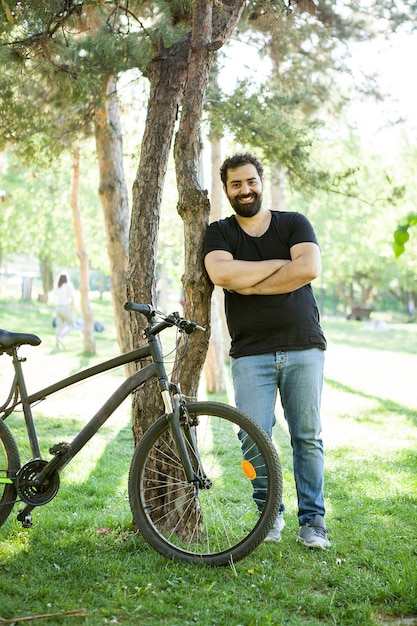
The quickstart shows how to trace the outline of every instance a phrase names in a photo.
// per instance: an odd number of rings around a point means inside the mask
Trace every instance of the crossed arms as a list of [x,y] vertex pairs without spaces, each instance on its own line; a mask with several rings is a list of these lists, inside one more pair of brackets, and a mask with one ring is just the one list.
[[275,259],[260,261],[249,261],[235,260],[230,252],[219,250],[215,250],[207,254],[205,258],[205,265],[208,273],[213,283],[229,291],[233,291],[243,295],[274,295],[292,292],[309,283],[319,275],[321,270],[321,257],[319,248],[315,243],[305,242],[291,246],[290,252],[291,260]]

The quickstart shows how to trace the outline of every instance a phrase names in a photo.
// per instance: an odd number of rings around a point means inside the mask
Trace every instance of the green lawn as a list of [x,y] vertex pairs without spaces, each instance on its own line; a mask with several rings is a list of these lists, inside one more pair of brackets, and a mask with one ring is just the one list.
[[[201,625],[260,626],[265,624],[318,625],[417,624],[417,407],[416,390],[417,324],[396,325],[385,331],[375,331],[369,324],[339,320],[323,320],[329,343],[323,401],[323,431],[326,449],[326,487],[327,519],[333,548],[325,552],[309,551],[295,542],[297,534],[296,503],[287,430],[279,410],[275,435],[284,471],[286,523],[281,544],[266,544],[231,568],[209,568],[170,562],[154,552],[141,538],[132,534],[127,494],[127,475],[132,448],[128,403],[117,413],[62,475],[60,492],[49,505],[34,511],[34,528],[25,531],[12,515],[0,531],[0,623],[12,623],[19,616],[53,615],[30,623],[96,626],[107,624],[171,626]],[[109,301],[93,303],[97,318],[103,320],[107,331],[96,336],[98,355],[87,359],[82,353],[82,334],[71,335],[66,352],[56,352],[51,321],[52,308],[47,305],[0,302],[0,328],[38,332],[44,340],[40,347],[26,349],[28,372],[34,390],[97,360],[117,353]],[[114,371],[109,378],[100,378],[91,387],[77,386],[74,394],[62,394],[38,406],[38,422],[45,448],[81,427],[85,418],[101,404],[101,396],[124,375]],[[0,357],[0,388],[4,391],[8,378],[8,356]]]

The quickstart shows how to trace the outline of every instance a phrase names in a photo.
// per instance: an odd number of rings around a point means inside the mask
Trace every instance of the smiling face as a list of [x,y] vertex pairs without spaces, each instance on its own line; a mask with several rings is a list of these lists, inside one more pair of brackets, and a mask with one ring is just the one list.
[[224,190],[232,207],[239,216],[243,217],[252,217],[258,213],[262,205],[263,182],[260,178],[254,165],[249,163],[227,171],[227,181]]

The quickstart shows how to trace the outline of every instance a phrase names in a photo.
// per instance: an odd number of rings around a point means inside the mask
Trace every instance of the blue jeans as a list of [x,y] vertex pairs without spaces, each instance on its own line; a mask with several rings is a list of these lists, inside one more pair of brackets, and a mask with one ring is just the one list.
[[[235,394],[236,407],[255,419],[272,438],[272,429],[276,420],[274,413],[278,389],[289,430],[293,454],[293,468],[298,500],[298,517],[300,525],[312,523],[316,514],[325,516],[324,497],[324,452],[321,433],[320,407],[323,382],[324,352],[316,347],[306,350],[270,353],[232,359],[231,368]],[[264,479],[260,478],[258,485],[256,478],[253,482],[255,502],[261,507],[260,495],[265,488],[265,484],[261,484]],[[284,510],[283,503],[280,510]]]

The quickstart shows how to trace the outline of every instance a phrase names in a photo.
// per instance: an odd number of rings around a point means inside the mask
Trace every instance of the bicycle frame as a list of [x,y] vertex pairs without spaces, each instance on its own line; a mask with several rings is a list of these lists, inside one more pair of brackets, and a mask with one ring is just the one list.
[[139,361],[148,357],[152,357],[152,363],[143,367],[125,380],[87,423],[66,448],[55,453],[56,457],[48,463],[44,470],[46,475],[53,470],[63,468],[78,453],[128,396],[134,390],[153,377],[158,378],[158,385],[164,404],[165,410],[168,416],[174,413],[173,405],[169,389],[169,382],[166,372],[160,345],[156,335],[170,324],[162,322],[144,330],[148,341],[147,345],[83,370],[34,393],[28,394],[22,366],[23,359],[17,355],[17,348],[12,349],[12,357],[15,374],[10,393],[6,402],[0,409],[4,413],[3,420],[18,406],[22,405],[30,445],[33,458],[41,458],[40,448],[31,406],[36,403],[59,391],[104,372],[126,364]]
[[[144,331],[147,345],[83,370],[34,393],[28,395],[22,365],[26,359],[18,356],[16,345],[6,351],[12,358],[15,374],[7,400],[0,408],[0,419],[5,420],[17,406],[22,406],[32,457],[18,472],[29,466],[34,461],[45,462],[33,479],[33,484],[39,485],[62,469],[73,459],[128,396],[148,380],[155,376],[164,405],[166,418],[169,424],[187,480],[191,483],[198,483],[205,472],[195,472],[181,429],[180,423],[182,402],[178,385],[170,383],[164,364],[162,350],[158,335],[163,330],[174,325],[167,319],[149,326]],[[70,443],[62,442],[51,447],[49,451],[53,458],[47,461],[42,458],[31,406],[59,391],[104,372],[129,363],[140,361],[149,357],[153,362],[141,368],[125,380],[81,430]],[[31,511],[37,504],[27,503],[16,518],[25,526],[31,526]]]
[[[24,506],[16,517],[26,529],[32,526],[32,510],[51,501],[58,492],[60,484],[59,472],[72,460],[128,396],[151,378],[155,381],[155,393],[161,396],[165,411],[144,434],[133,453],[129,471],[128,486],[129,501],[134,520],[146,540],[163,555],[183,561],[223,565],[245,556],[263,540],[276,518],[282,491],[282,476],[276,451],[270,439],[254,421],[236,409],[220,403],[191,401],[182,396],[178,385],[168,379],[158,333],[173,326],[186,335],[202,327],[173,313],[168,316],[146,304],[128,302],[124,309],[143,314],[149,322],[144,332],[146,345],[78,372],[33,393],[27,392],[23,369],[24,357],[18,356],[18,349],[24,345],[39,345],[41,339],[34,334],[0,331],[0,354],[5,353],[12,358],[14,375],[6,401],[0,407],[0,526],[4,523],[18,499]],[[34,405],[60,391],[105,372],[135,362],[137,371],[124,380],[70,442],[61,441],[49,448],[50,460],[42,458],[32,410]],[[17,440],[11,430],[3,423],[16,408],[23,413],[32,458],[21,464]],[[253,497],[253,475],[263,481],[264,505],[259,515]],[[229,474],[241,495],[238,512],[230,511],[229,498]],[[225,447],[231,447],[231,455],[225,460]],[[253,472],[248,473],[245,461]]]

